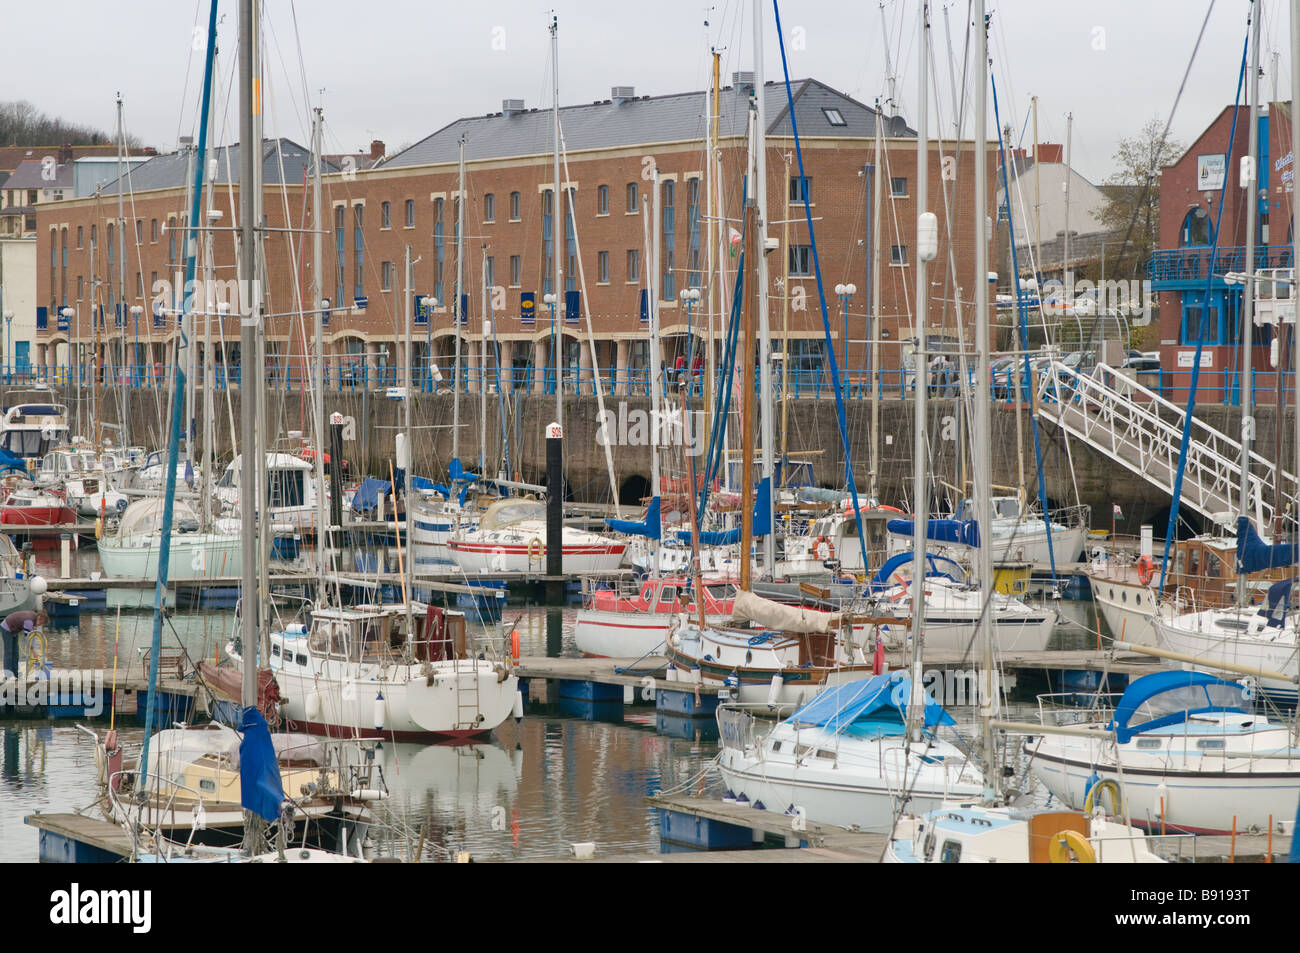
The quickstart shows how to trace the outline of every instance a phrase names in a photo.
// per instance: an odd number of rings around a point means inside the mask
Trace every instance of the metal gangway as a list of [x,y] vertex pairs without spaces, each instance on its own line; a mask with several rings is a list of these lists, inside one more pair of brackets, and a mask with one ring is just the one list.
[[[1101,363],[1085,374],[1054,360],[1041,368],[1036,383],[1038,413],[1173,497],[1186,411],[1114,368]],[[1239,513],[1242,444],[1194,416],[1181,492],[1182,502],[1212,521],[1220,522]],[[1273,462],[1252,451],[1248,490],[1249,512],[1254,514],[1255,525],[1265,532],[1274,526],[1274,499],[1293,500],[1297,492],[1296,476],[1281,470],[1282,492],[1279,498],[1274,493],[1276,470]]]

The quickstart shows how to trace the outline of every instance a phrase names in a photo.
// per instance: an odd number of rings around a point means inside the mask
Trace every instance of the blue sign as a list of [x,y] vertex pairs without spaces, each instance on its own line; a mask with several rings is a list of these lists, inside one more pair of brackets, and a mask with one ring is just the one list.
[[581,292],[577,290],[570,290],[565,292],[565,309],[564,320],[566,324],[578,325],[581,315]]
[[161,302],[155,302],[153,310],[154,329],[160,329],[165,328],[166,320],[164,308]]
[[366,296],[359,296],[354,298],[354,309],[361,310],[367,309],[368,299]]
[[321,311],[321,316],[322,328],[328,328],[331,310],[327,308]]
[[413,320],[414,326],[421,327],[428,327],[432,318],[432,308],[427,306],[423,302],[426,295],[415,294],[413,304]]
[[520,301],[520,317],[521,325],[527,327],[535,327],[536,303],[536,299],[535,292],[521,292]]
[[[121,329],[125,327],[126,306],[125,303],[119,303],[115,305],[115,328]],[[102,313],[102,305],[100,309],[101,319],[101,327],[103,324]]]
[[37,330],[48,330],[48,307],[41,306],[36,308],[36,326]]
[[639,313],[640,323],[645,326],[648,326],[649,320],[649,301],[647,289],[640,289]]
[[460,296],[459,312],[456,317],[456,323],[460,325],[466,325],[468,322],[468,303],[469,299],[467,293]]
[[64,314],[62,308],[56,310],[57,318],[57,330],[59,331],[66,332],[70,330],[70,318]]

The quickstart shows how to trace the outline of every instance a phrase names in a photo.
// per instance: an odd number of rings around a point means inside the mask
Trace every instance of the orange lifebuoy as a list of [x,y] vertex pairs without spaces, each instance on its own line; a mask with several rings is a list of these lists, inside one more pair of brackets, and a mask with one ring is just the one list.
[[544,552],[544,545],[538,537],[534,537],[529,540],[527,553],[529,561],[539,561],[543,558]]
[[[814,559],[833,559],[835,556],[835,548],[833,543],[825,536],[819,536],[813,541],[811,549]],[[827,549],[827,555],[823,556],[819,555],[820,547],[824,543]]]
[[513,665],[517,666],[519,664],[520,652],[520,637],[517,629],[512,629],[510,634],[511,644],[511,654]]
[[1152,557],[1147,555],[1142,555],[1138,560],[1136,564],[1139,582],[1143,585],[1149,585],[1154,577],[1154,563]]

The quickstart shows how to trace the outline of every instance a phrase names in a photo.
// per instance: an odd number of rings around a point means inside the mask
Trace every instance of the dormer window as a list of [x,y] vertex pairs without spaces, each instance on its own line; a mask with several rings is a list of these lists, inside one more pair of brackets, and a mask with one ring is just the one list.
[[839,109],[831,108],[823,108],[823,113],[831,126],[840,127],[848,126]]

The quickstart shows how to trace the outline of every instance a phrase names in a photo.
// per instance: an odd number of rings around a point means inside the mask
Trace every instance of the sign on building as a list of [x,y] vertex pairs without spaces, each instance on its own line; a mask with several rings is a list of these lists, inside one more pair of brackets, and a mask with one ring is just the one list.
[[1212,154],[1197,156],[1197,189],[1201,191],[1223,189],[1226,181],[1226,154]]

